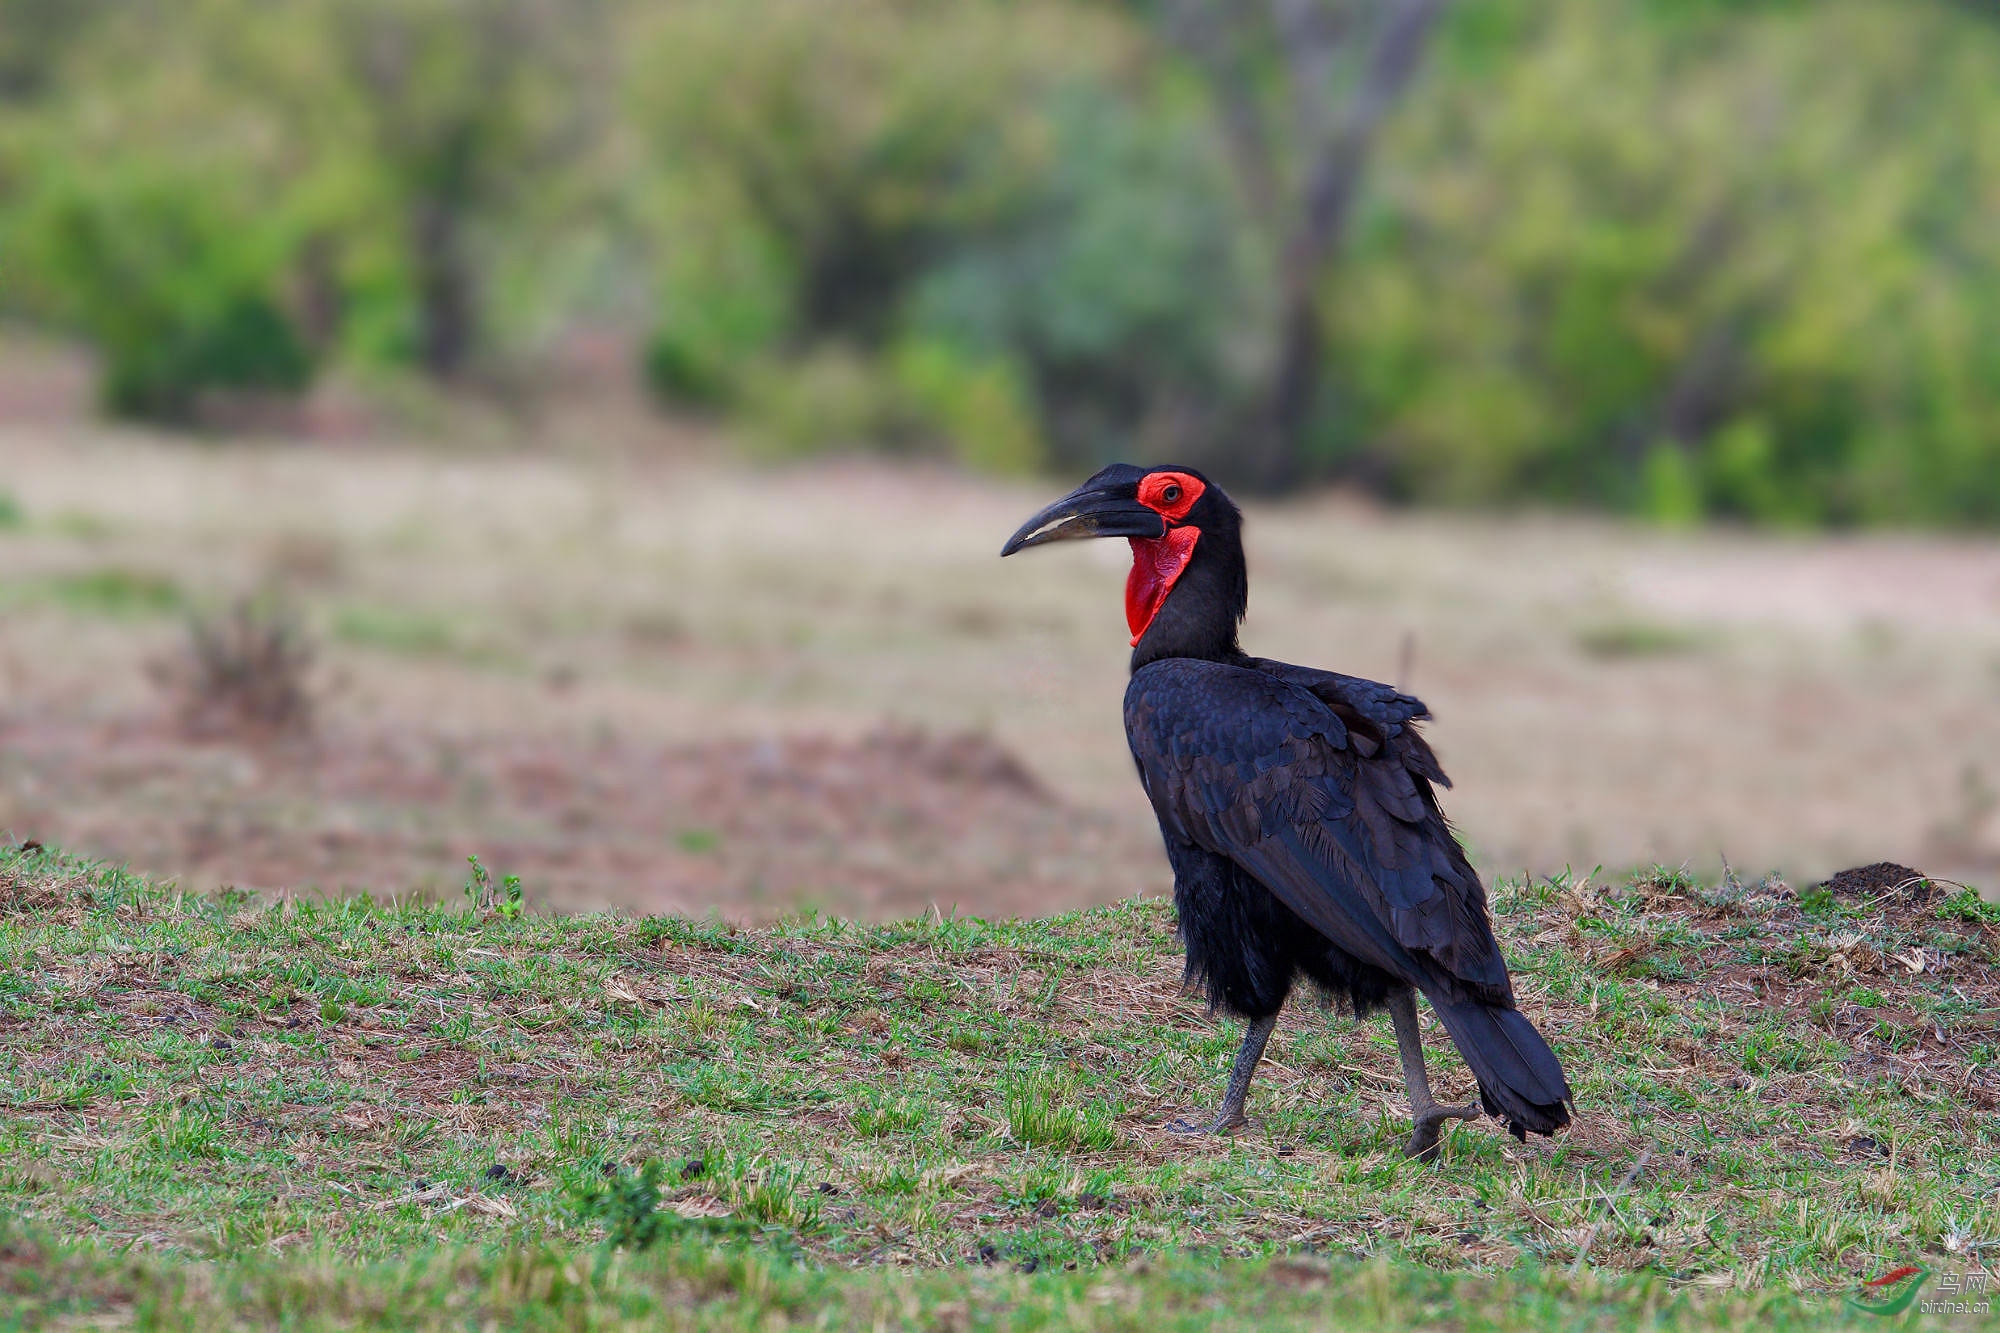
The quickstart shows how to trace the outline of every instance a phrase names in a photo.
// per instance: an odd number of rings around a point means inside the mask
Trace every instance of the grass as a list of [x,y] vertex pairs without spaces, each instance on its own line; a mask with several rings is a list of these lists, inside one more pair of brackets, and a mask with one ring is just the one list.
[[90,1324],[204,1331],[232,1327],[407,1329],[1058,1329],[1169,1332],[1238,1327],[1285,1330],[1573,1330],[1637,1327],[1877,1328],[1881,1321],[1786,1294],[1682,1293],[1661,1279],[1529,1270],[1497,1274],[1444,1272],[1388,1259],[1285,1257],[1224,1262],[1191,1257],[1081,1270],[1038,1270],[984,1263],[914,1273],[805,1264],[769,1243],[716,1244],[685,1238],[607,1259],[549,1243],[505,1248],[433,1245],[417,1258],[351,1260],[326,1250],[196,1265],[15,1236],[0,1236],[0,1312]]
[[1613,660],[1679,655],[1695,652],[1707,646],[1707,637],[1698,631],[1684,627],[1634,619],[1623,619],[1588,625],[1575,632],[1575,644],[1585,656],[1596,659]]
[[0,584],[0,609],[10,604],[50,604],[75,614],[121,619],[169,614],[183,610],[188,600],[181,586],[166,574],[109,566],[77,572],[57,574]]
[[[1180,994],[1169,908],[1155,899],[1031,922],[932,917],[873,927],[803,915],[759,931],[674,918],[508,916],[493,906],[197,897],[42,850],[0,854],[0,1327],[64,1316],[156,1326],[1197,1328],[1251,1318],[1274,1328],[1823,1326],[1860,1279],[1906,1262],[1963,1272],[2000,1232],[1994,1121],[1999,927],[1977,903],[1944,896],[1804,905],[1778,885],[1703,887],[1681,872],[1650,872],[1619,888],[1571,879],[1500,885],[1494,897],[1524,1003],[1567,1062],[1581,1113],[1569,1135],[1519,1146],[1486,1123],[1449,1130],[1437,1164],[1402,1160],[1403,1107],[1389,1031],[1298,1005],[1285,1017],[1251,1098],[1252,1127],[1231,1140],[1182,1140],[1159,1126],[1216,1097],[1238,1034]],[[1462,1095],[1464,1071],[1434,1036],[1434,1078]]]
[[335,638],[347,643],[415,656],[426,656],[452,653],[457,646],[457,639],[451,624],[443,618],[421,612],[385,607],[354,605],[340,608],[333,618],[332,631]]

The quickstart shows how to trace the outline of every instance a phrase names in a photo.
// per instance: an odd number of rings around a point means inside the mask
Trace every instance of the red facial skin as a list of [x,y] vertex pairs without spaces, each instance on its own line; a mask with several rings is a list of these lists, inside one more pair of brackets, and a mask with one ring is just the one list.
[[[1137,493],[1138,501],[1164,516],[1171,525],[1183,520],[1205,491],[1205,484],[1199,479],[1184,473],[1162,472],[1149,475],[1141,480]],[[1177,489],[1179,493],[1175,499],[1169,500],[1166,492]]]
[[[1139,643],[1192,556],[1200,529],[1180,524],[1206,489],[1202,480],[1182,473],[1163,472],[1149,475],[1139,483],[1137,500],[1162,515],[1168,528],[1160,538],[1128,538],[1135,559],[1126,586],[1126,611],[1134,647]],[[1171,499],[1167,493],[1178,490]]]

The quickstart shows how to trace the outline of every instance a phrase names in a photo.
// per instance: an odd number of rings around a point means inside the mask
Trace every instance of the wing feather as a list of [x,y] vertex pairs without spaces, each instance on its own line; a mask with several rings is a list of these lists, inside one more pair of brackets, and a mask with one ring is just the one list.
[[1431,784],[1445,781],[1433,753],[1412,725],[1427,714],[1421,702],[1377,683],[1258,660],[1248,667],[1169,658],[1134,674],[1125,705],[1129,741],[1164,830],[1240,864],[1313,928],[1361,960],[1426,989],[1437,984],[1476,1000],[1511,1003],[1511,986],[1488,920],[1484,890],[1444,820]]

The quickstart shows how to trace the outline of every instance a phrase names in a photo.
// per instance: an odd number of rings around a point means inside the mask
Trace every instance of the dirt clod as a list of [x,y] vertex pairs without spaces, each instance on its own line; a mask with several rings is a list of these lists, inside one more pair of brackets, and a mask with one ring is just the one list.
[[1921,872],[1900,864],[1885,861],[1841,870],[1825,880],[1822,886],[1838,898],[1855,899],[1890,893],[1907,895],[1914,902],[1921,903],[1927,901],[1935,891],[1930,879]]

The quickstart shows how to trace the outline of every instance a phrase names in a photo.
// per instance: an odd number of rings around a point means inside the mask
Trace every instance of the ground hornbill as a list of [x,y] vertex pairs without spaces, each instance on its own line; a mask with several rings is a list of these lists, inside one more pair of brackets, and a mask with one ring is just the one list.
[[1441,814],[1432,784],[1450,785],[1414,724],[1429,714],[1419,701],[1384,684],[1245,655],[1236,635],[1248,601],[1240,512],[1219,487],[1191,468],[1113,465],[1023,524],[1001,555],[1056,540],[1128,537],[1134,560],[1125,592],[1134,651],[1124,709],[1128,740],[1165,839],[1190,981],[1204,982],[1211,1004],[1241,1015],[1249,1025],[1218,1113],[1206,1124],[1175,1123],[1176,1131],[1222,1133],[1242,1124],[1247,1089],[1284,1001],[1301,975],[1363,1016],[1385,1006],[1391,1016],[1414,1114],[1408,1154],[1431,1157],[1444,1120],[1476,1118],[1481,1106],[1440,1106],[1428,1087],[1413,991],[1423,991],[1479,1082],[1481,1104],[1520,1137],[1566,1126],[1571,1092],[1553,1051],[1515,1006],[1511,983],[1490,925],[1484,889]]

